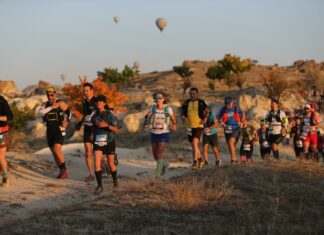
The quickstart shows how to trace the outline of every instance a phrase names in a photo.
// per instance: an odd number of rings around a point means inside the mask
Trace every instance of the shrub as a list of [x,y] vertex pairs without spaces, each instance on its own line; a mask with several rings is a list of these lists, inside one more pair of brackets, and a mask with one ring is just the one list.
[[35,120],[35,110],[33,109],[31,109],[26,106],[26,107],[22,109],[18,109],[16,106],[12,106],[11,108],[13,113],[13,119],[10,124],[10,127],[15,130],[21,130],[25,127],[27,122],[30,121]]
[[191,87],[191,77],[193,74],[193,72],[189,69],[191,68],[183,64],[182,66],[175,66],[173,67],[173,71],[179,75],[183,78],[183,85],[182,83],[183,90],[183,94],[185,94],[187,89]]
[[287,81],[282,78],[279,74],[280,73],[272,72],[271,72],[269,76],[264,78],[264,83],[263,85],[265,89],[265,95],[271,99],[276,99],[280,100],[280,98],[283,93],[288,87],[289,85]]
[[98,76],[103,78],[103,80],[107,83],[120,85],[121,84],[126,84],[133,78],[138,74],[138,69],[135,64],[132,67],[125,65],[123,70],[120,73],[117,68],[104,68],[104,70],[103,71],[99,71],[97,72]]

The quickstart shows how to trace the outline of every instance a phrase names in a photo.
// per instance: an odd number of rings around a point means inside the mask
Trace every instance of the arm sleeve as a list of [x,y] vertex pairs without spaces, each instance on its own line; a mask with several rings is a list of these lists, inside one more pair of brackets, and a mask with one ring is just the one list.
[[13,114],[11,109],[7,101],[4,100],[3,105],[4,103],[4,108],[7,119],[7,121],[9,121],[13,119]]
[[224,113],[224,108],[221,108],[221,109],[217,115],[217,119],[220,120],[222,117]]
[[37,116],[43,117],[45,115],[52,110],[52,107],[50,106],[46,108],[45,104],[43,105],[42,105],[37,114]]
[[237,111],[240,117],[244,116],[243,115],[243,112],[241,108],[238,106],[237,109]]

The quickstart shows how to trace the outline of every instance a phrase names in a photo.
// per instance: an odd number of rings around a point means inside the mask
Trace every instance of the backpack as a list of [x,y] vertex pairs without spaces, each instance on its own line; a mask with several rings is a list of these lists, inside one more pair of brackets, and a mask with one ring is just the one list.
[[275,118],[277,122],[282,122],[280,115],[280,111],[281,112],[279,108],[275,115],[272,114],[272,112],[269,112],[269,115],[266,120],[269,124],[270,122],[271,124],[273,117]]
[[[234,109],[234,119],[236,122],[240,122],[241,120],[241,118],[238,112],[238,108],[236,104],[235,103],[233,107]],[[227,119],[228,121],[228,116],[227,112],[228,108],[225,106],[223,106],[223,109],[225,109],[225,111],[222,116],[221,119],[223,123],[226,123]]]
[[[164,105],[164,110],[165,120],[165,124],[168,124],[166,125],[170,124],[170,118],[169,107],[168,105]],[[152,108],[152,113],[150,122],[152,123],[153,118],[157,111],[157,109],[156,105],[153,105]]]

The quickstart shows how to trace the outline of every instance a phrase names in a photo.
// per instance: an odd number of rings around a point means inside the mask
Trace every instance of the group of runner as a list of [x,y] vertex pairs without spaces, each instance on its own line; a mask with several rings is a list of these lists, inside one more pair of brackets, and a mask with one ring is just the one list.
[[[319,124],[318,115],[309,104],[305,104],[302,110],[298,110],[293,116],[288,117],[284,111],[279,108],[279,102],[275,98],[271,102],[271,109],[260,123],[260,129],[255,130],[248,122],[245,114],[238,105],[234,103],[232,97],[225,97],[224,105],[217,114],[213,113],[204,100],[199,98],[199,90],[193,86],[189,92],[190,98],[185,100],[181,108],[182,118],[186,126],[187,137],[192,147],[192,169],[200,169],[209,164],[208,150],[210,145],[215,158],[215,164],[218,168],[221,164],[220,153],[217,145],[218,141],[218,129],[223,128],[231,159],[231,163],[238,163],[236,155],[236,144],[241,141],[239,154],[241,162],[251,162],[254,148],[259,141],[261,159],[269,159],[271,151],[275,159],[280,160],[278,146],[290,132],[293,139],[294,149],[297,157],[301,159],[312,159],[319,162],[319,151],[323,155],[323,139],[318,130]],[[83,86],[84,101],[83,106],[83,118],[75,127],[79,130],[83,124],[83,140],[86,158],[86,163],[89,173],[84,181],[89,182],[96,179],[97,185],[94,194],[98,196],[103,190],[102,175],[103,169],[112,176],[114,187],[118,186],[116,165],[118,164],[116,153],[115,135],[120,127],[114,112],[108,107],[107,98],[103,95],[95,96],[92,84],[87,82]],[[177,122],[173,109],[169,105],[169,96],[164,92],[160,91],[153,94],[154,103],[145,117],[144,127],[150,128],[153,158],[156,162],[156,177],[159,178],[166,173],[169,163],[163,156],[166,144],[170,142],[170,131],[175,131]],[[68,177],[68,172],[65,162],[65,158],[62,152],[62,145],[64,141],[65,131],[72,116],[68,103],[58,99],[55,87],[50,87],[46,89],[47,100],[39,110],[38,115],[42,117],[47,127],[46,135],[48,144],[60,173],[56,179],[64,179]],[[12,112],[6,100],[0,95],[0,162],[2,178],[2,187],[6,187],[8,183],[8,171],[5,155],[8,139],[8,123],[13,117]],[[201,138],[203,145],[203,152],[201,153],[199,145]],[[106,156],[107,167],[103,162]],[[93,160],[94,155],[94,168]]]

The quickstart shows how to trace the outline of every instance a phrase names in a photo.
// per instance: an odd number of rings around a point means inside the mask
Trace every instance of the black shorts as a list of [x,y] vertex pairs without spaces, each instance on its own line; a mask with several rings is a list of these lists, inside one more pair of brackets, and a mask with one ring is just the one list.
[[268,154],[269,156],[271,152],[271,147],[267,148],[260,148],[260,154],[262,158],[266,157],[264,156]]
[[280,134],[272,135],[271,133],[269,136],[269,142],[272,146],[272,144],[277,144],[277,145],[281,142],[282,138],[282,135]]
[[52,128],[54,129],[50,128],[52,129],[47,129],[47,139],[48,145],[51,149],[55,144],[59,144],[63,145],[64,141],[64,137],[63,137],[60,129],[58,128],[56,129]]
[[93,141],[93,127],[84,126],[86,127],[84,127],[83,142],[86,143],[91,143],[92,145]]
[[217,132],[216,134],[210,135],[205,135],[204,133],[203,138],[203,145],[207,145],[206,144],[213,146],[211,147],[217,147]]
[[225,138],[227,142],[228,142],[230,138],[235,138],[236,143],[237,142],[239,137],[240,132],[240,128],[235,128],[237,129],[233,129],[232,132],[233,133],[225,133]]
[[250,159],[252,158],[253,150],[253,144],[251,143],[247,144],[250,145],[250,150],[245,150],[244,147],[245,144],[242,143],[240,149],[240,154],[241,156],[245,156],[246,158]]
[[294,147],[295,155],[297,158],[300,154],[304,153],[304,151],[303,147],[298,147],[296,146]]
[[108,144],[104,146],[100,146],[96,144],[93,144],[93,151],[103,151],[101,152],[105,155],[111,155],[115,154],[116,148],[115,140],[112,140],[112,141],[108,143]]
[[190,144],[193,140],[193,138],[201,139],[200,138],[203,132],[204,128],[191,128],[192,132],[191,130],[191,135],[187,135],[189,143],[190,141]]

